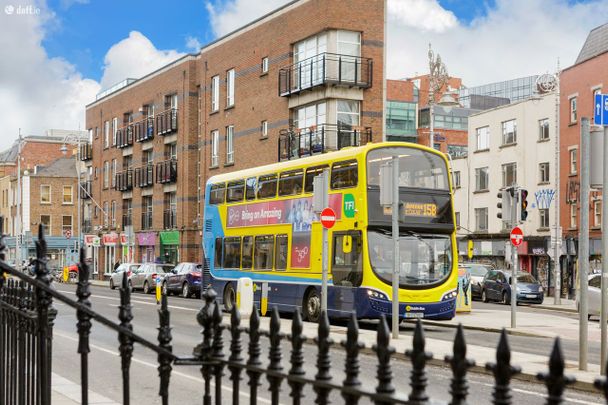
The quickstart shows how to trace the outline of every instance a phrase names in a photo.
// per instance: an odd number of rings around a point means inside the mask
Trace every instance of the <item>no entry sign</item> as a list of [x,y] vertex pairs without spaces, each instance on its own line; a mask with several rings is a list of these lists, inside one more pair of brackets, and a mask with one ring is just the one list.
[[510,239],[513,246],[518,246],[522,243],[524,238],[523,235],[523,231],[518,227],[514,227],[511,232],[510,235]]
[[324,228],[328,229],[332,228],[335,224],[336,220],[336,215],[332,208],[327,207],[322,210],[320,218],[321,219],[321,223]]

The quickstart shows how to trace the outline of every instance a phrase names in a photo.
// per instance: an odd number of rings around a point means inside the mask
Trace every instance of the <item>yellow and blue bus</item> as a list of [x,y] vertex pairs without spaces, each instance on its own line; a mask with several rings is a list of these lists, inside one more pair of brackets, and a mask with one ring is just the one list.
[[242,277],[250,277],[254,283],[254,300],[263,314],[274,305],[281,311],[291,311],[300,306],[305,319],[317,321],[321,310],[322,249],[322,225],[312,207],[313,178],[327,169],[330,174],[329,206],[336,212],[337,222],[328,232],[329,258],[328,316],[333,317],[348,317],[354,310],[359,318],[375,318],[392,313],[392,282],[393,266],[392,214],[380,205],[379,178],[380,167],[395,156],[399,157],[400,236],[399,297],[401,318],[451,319],[455,315],[457,280],[457,256],[456,231],[448,161],[442,153],[417,144],[386,142],[366,145],[214,176],[206,184],[203,233],[204,268],[203,285],[213,287],[225,309],[230,310],[235,303],[237,280]]

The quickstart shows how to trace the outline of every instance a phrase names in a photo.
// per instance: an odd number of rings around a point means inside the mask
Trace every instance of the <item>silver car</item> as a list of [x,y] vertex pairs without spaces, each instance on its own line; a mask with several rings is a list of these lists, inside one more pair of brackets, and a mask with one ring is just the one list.
[[134,271],[142,265],[138,263],[122,263],[117,269],[113,271],[110,277],[109,283],[111,290],[121,286],[123,277],[126,273],[127,278],[131,276]]
[[132,273],[129,279],[129,284],[132,290],[141,289],[147,294],[152,292],[156,286],[156,280],[158,277],[162,281],[164,278],[166,273],[170,272],[174,267],[174,265],[168,264],[146,263],[140,266],[136,271]]
[[588,317],[595,316],[600,316],[601,308],[601,274],[593,274],[588,277]]

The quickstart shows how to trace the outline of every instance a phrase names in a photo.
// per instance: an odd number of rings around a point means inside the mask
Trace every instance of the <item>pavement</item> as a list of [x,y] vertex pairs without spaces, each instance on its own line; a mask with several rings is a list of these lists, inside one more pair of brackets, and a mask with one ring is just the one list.
[[[53,373],[52,376],[51,401],[53,405],[66,405],[81,404],[81,387],[80,385],[62,377],[60,375]],[[95,405],[120,405],[98,393],[89,391],[88,404]]]

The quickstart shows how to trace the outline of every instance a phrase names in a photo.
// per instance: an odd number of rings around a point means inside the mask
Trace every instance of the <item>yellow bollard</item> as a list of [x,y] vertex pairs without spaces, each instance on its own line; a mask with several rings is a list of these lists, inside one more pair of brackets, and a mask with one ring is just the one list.
[[161,300],[161,281],[160,277],[157,277],[156,280],[156,298],[157,304],[159,304]]
[[69,271],[67,266],[66,265],[63,269],[63,280],[66,284],[68,282],[69,278]]

